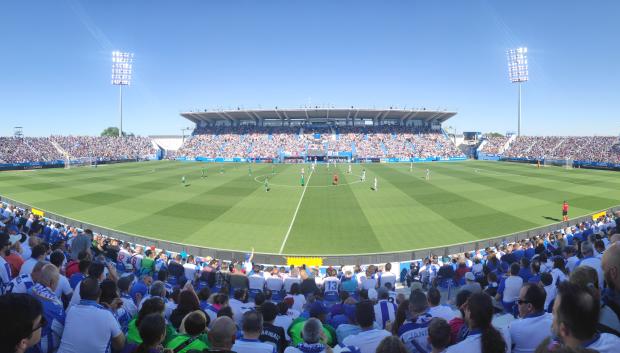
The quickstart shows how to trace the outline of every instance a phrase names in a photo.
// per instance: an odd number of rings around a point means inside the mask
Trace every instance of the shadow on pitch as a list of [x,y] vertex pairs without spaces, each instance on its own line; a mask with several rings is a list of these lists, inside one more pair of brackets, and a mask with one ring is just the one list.
[[556,222],[560,222],[563,220],[556,218],[547,216],[543,216],[544,219],[551,220]]

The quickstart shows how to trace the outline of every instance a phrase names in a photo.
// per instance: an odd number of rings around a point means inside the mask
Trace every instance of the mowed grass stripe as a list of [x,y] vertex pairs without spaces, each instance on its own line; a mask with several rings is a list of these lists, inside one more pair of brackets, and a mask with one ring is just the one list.
[[438,179],[436,174],[432,174],[432,180],[423,184],[417,183],[405,184],[399,175],[405,175],[406,171],[392,168],[380,168],[375,170],[378,174],[422,204],[434,212],[443,216],[447,222],[448,221],[472,234],[477,238],[483,238],[493,235],[500,235],[505,233],[506,225],[511,225],[516,228],[523,229],[534,228],[536,224],[491,207],[463,196],[460,192],[452,192],[435,185]]
[[[184,242],[191,243],[200,242],[216,248],[250,250],[253,246],[257,252],[277,253],[287,230],[302,191],[302,187],[284,187],[276,185],[280,182],[285,184],[297,178],[297,166],[289,165],[276,166],[276,175],[271,175],[271,166],[267,165],[255,171],[254,176],[247,181],[257,187],[255,191],[240,201],[234,206],[186,238]],[[267,193],[264,188],[264,177],[269,177],[271,188]]]
[[[378,191],[374,192],[370,190],[375,174],[375,167],[368,166],[368,182],[361,184],[355,184],[352,188],[362,211],[373,229],[385,252],[391,251],[395,252],[419,248],[433,247],[439,244],[449,244],[471,240],[474,236],[467,231],[448,221],[441,215],[423,205],[406,193],[392,184],[388,179],[378,176]],[[398,177],[405,183],[425,183],[416,173],[411,173]],[[345,178],[356,180],[358,175],[347,176]],[[398,168],[410,168],[401,164],[393,167]],[[354,170],[361,170],[362,166],[354,166]],[[386,168],[386,165],[380,165],[376,168]]]
[[[509,174],[509,169],[499,174],[495,174],[487,168],[472,168],[468,170],[459,169],[458,173],[453,173],[454,169],[444,164],[433,166],[433,171],[453,176],[455,183],[463,184],[468,183],[477,184],[484,193],[478,193],[471,196],[481,200],[487,199],[489,190],[494,191],[490,195],[496,196],[491,199],[497,201],[497,207],[505,207],[509,205],[516,205],[515,209],[521,209],[519,213],[531,219],[532,208],[541,205],[547,206],[544,211],[548,213],[554,210],[549,210],[549,206],[555,205],[555,213],[557,217],[557,209],[563,200],[570,200],[575,201],[575,207],[582,207],[578,201],[586,195],[598,205],[606,204],[613,205],[614,200],[604,197],[595,196],[594,192],[599,192],[600,188],[585,186],[578,186],[566,187],[564,182],[549,182],[543,183],[533,178],[524,178],[518,175]],[[575,208],[577,212],[584,213],[594,209],[584,208]]]
[[319,165],[314,172],[310,186],[326,186],[324,187],[308,187],[294,224],[283,252],[289,254],[300,254],[315,255],[335,253],[344,253],[351,254],[373,252],[379,252],[383,250],[359,205],[349,185],[331,186],[333,168],[328,171],[325,166]]
[[220,177],[227,181],[218,185],[211,187],[207,180],[201,183],[197,180],[178,192],[190,196],[184,200],[176,202],[168,202],[168,206],[152,214],[137,220],[121,225],[120,229],[134,229],[165,236],[171,240],[184,241],[207,224],[216,219],[259,188],[259,184],[248,181],[249,177],[246,171],[238,171],[234,172],[229,172]]
[[[563,200],[567,200],[573,207],[574,211],[582,210],[581,214],[617,205],[620,199],[620,187],[615,187],[615,183],[598,182],[598,175],[591,175],[589,184],[584,178],[575,176],[580,181],[576,183],[570,181],[574,175],[571,170],[565,170],[557,168],[549,167],[530,173],[525,174],[529,176],[525,178],[522,170],[517,170],[513,167],[514,172],[518,176],[513,179],[518,184],[522,185],[520,189],[525,193],[541,193],[538,197],[548,197],[549,193],[542,192],[545,190],[556,190],[557,193],[555,198],[547,198],[548,201],[559,205]],[[496,165],[492,165],[485,168],[489,170],[505,173],[511,170]],[[550,185],[555,188],[545,187],[541,185]],[[537,185],[531,185],[534,181]],[[530,178],[529,174],[534,174]],[[556,169],[551,171],[548,169]]]

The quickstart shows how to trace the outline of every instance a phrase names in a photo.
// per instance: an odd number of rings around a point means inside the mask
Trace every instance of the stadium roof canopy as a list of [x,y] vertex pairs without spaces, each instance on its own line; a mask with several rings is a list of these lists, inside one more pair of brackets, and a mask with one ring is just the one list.
[[417,121],[426,124],[441,124],[458,113],[454,112],[422,109],[376,109],[354,108],[317,108],[283,109],[271,109],[241,110],[223,110],[187,112],[180,113],[183,117],[199,125],[214,124],[253,124],[262,125],[266,123],[272,125],[278,124],[286,125],[290,123],[297,124],[301,122],[312,123],[321,123],[334,122],[340,125],[364,125],[366,121],[372,121],[373,125],[378,125],[387,123],[392,124],[405,125],[410,121]]

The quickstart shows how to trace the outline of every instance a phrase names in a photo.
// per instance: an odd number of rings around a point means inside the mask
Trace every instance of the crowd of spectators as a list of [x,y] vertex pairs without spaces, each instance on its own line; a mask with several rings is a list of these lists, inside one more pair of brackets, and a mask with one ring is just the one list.
[[499,154],[503,152],[503,148],[506,144],[508,140],[508,137],[502,136],[494,136],[486,138],[486,142],[480,152],[488,154],[495,155]]
[[149,137],[129,136],[121,138],[115,137],[70,136],[69,136],[52,136],[50,139],[56,143],[73,158],[80,158],[93,157],[104,160],[133,159],[155,154],[156,152]]
[[243,157],[256,158],[276,158],[281,155],[299,157],[307,156],[311,151],[320,155],[337,155],[342,152],[350,153],[359,158],[402,158],[455,157],[463,155],[453,143],[440,132],[411,127],[391,126],[381,126],[377,127],[319,127],[227,127],[199,128],[182,146],[177,155],[193,158],[200,156],[210,158],[220,157],[225,158]]
[[[324,272],[305,266],[278,267],[253,263],[253,252],[240,262],[198,257],[123,242],[40,218],[24,209],[2,204],[0,208],[0,351],[5,352],[229,352],[297,353],[302,352],[375,352],[379,353],[464,352],[498,353],[515,352],[617,352],[620,341],[620,213],[611,215],[519,241],[446,257],[431,256],[421,261],[412,261],[408,269],[392,269],[392,264],[328,267]],[[395,288],[406,283],[408,292]]]
[[12,163],[45,162],[64,160],[68,157],[73,158],[95,158],[101,160],[133,159],[155,154],[155,150],[150,139],[145,137],[125,137],[121,139],[114,137],[66,136],[52,136],[50,137],[0,137],[0,163]]
[[62,154],[50,143],[48,138],[22,137],[0,137],[0,163],[16,163],[39,162],[45,162],[59,160],[63,159]]
[[539,137],[535,136],[519,136],[510,145],[508,149],[504,152],[503,156],[511,158],[575,160],[594,162],[620,163],[620,150],[616,147],[620,142],[619,137],[607,136],[583,136],[579,137],[571,136],[566,137],[554,136]]

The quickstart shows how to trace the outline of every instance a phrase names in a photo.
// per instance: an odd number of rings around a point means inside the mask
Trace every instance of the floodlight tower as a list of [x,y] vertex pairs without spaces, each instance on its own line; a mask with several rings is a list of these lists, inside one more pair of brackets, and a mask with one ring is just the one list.
[[114,51],[112,54],[112,77],[111,81],[112,85],[119,86],[119,108],[120,118],[119,137],[122,137],[123,128],[122,89],[123,86],[129,86],[131,82],[133,59],[133,53]]
[[529,76],[528,72],[527,47],[519,47],[521,48],[512,49],[507,51],[508,60],[509,77],[512,83],[518,83],[518,129],[517,136],[521,136],[521,84],[528,81]]

